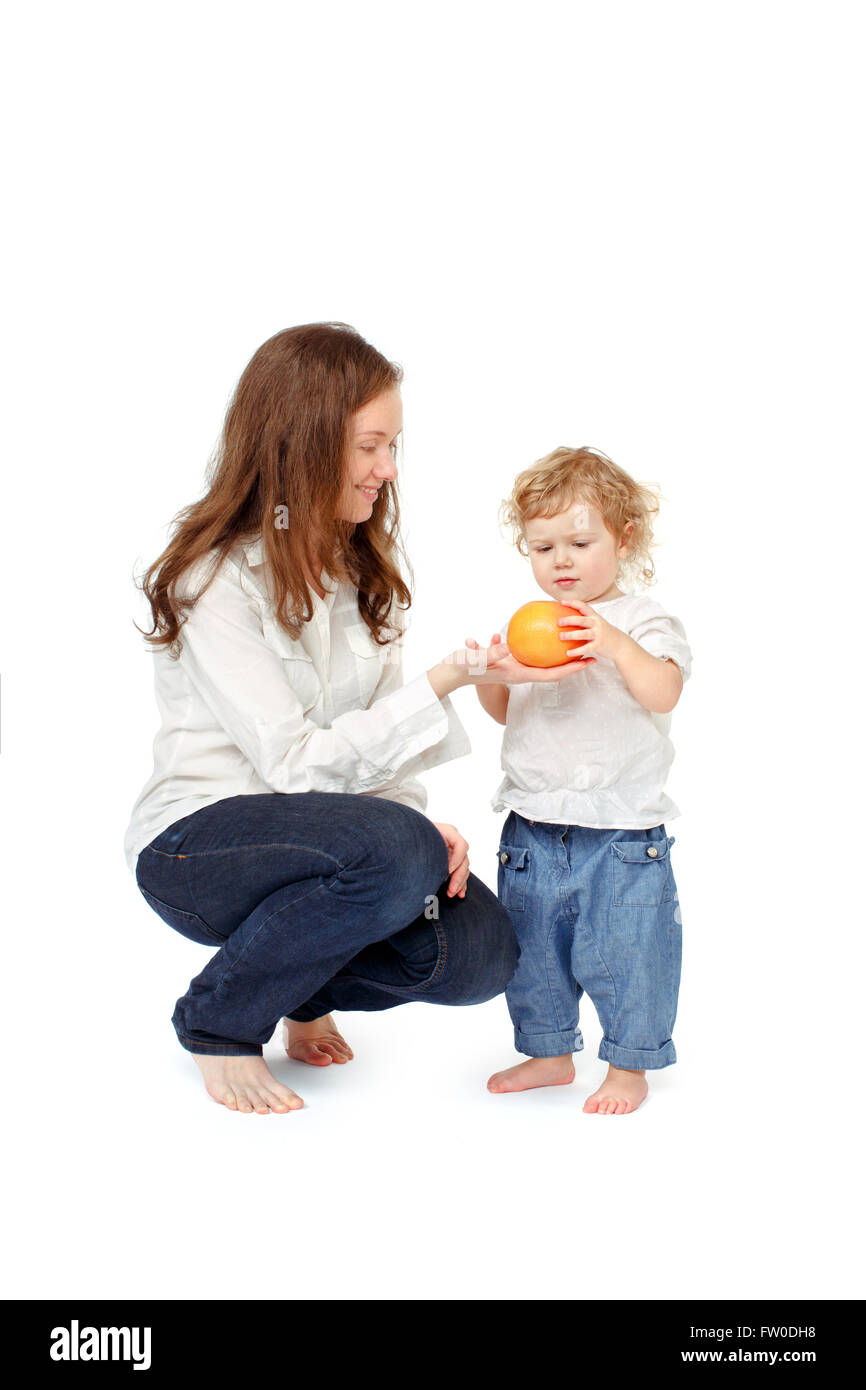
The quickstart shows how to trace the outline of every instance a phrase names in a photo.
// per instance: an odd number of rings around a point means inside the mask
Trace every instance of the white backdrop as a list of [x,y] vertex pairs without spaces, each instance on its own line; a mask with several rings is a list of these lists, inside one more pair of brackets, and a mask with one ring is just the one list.
[[[3,757],[6,942],[8,1292],[9,1297],[728,1298],[863,1296],[859,1175],[862,912],[851,888],[859,855],[859,639],[851,598],[862,520],[862,7],[841,3],[383,3],[80,3],[31,5],[10,16],[2,85],[12,212],[6,225]],[[161,924],[138,894],[121,856],[129,808],[149,773],[156,714],[133,574],[161,552],[172,516],[197,495],[236,378],[263,339],[294,323],[344,319],[406,369],[402,499],[416,588],[405,670],[410,677],[535,594],[528,568],[497,531],[497,506],[519,468],[560,444],[597,446],[664,493],[656,593],[686,624],[696,663],[674,718],[675,863],[686,933],[676,1066],[652,1078],[651,1100],[628,1120],[582,1116],[581,1103],[603,1074],[590,1007],[575,1087],[498,1098],[484,1090],[488,1073],[515,1060],[504,999],[470,1011],[414,1007],[341,1019],[358,1060],[320,1073],[266,1055],[308,1105],[294,1116],[237,1116],[210,1102],[168,1019],[206,953]],[[429,775],[430,813],[466,833],[475,872],[495,886],[499,730],[465,690],[454,696],[474,753]]]

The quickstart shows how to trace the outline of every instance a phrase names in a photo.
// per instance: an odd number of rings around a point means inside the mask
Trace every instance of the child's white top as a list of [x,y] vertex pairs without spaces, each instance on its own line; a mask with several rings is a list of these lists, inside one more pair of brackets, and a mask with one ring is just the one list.
[[[491,803],[494,810],[513,809],[526,819],[599,828],[650,828],[681,814],[663,789],[675,752],[668,734],[672,715],[649,712],[634,698],[612,660],[596,656],[596,663],[558,682],[509,684],[509,697],[500,763],[506,775]],[[655,657],[674,659],[686,681],[690,675],[692,658],[682,623],[646,594],[629,594],[590,605],[610,624],[625,632]]]

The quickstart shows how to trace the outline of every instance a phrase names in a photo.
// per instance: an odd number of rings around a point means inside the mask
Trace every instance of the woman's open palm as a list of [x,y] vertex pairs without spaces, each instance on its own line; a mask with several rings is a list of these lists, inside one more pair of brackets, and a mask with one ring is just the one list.
[[572,657],[562,664],[554,667],[533,667],[522,664],[513,655],[499,633],[494,633],[489,648],[482,649],[474,638],[466,638],[466,652],[452,654],[451,661],[461,655],[474,681],[483,684],[491,684],[558,681],[573,673],[573,669],[595,663],[595,658]]

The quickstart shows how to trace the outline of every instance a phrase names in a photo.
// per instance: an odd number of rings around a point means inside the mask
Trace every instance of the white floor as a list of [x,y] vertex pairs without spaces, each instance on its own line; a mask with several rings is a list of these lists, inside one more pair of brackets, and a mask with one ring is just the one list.
[[[585,1020],[586,1047],[574,1086],[497,1098],[484,1090],[488,1073],[514,1060],[504,999],[468,1011],[413,1005],[382,1014],[340,1016],[358,1057],[348,1066],[316,1070],[281,1059],[278,1035],[268,1051],[275,1073],[306,1097],[302,1112],[270,1117],[229,1113],[206,1097],[193,1060],[178,1047],[169,1020],[174,999],[204,959],[201,949],[171,933],[131,891],[119,870],[115,917],[75,946],[72,931],[42,986],[51,1006],[25,1069],[29,1093],[8,1094],[6,1262],[8,1297],[436,1299],[856,1297],[859,1257],[850,1232],[860,1179],[855,1163],[858,1094],[836,1084],[835,1099],[821,1103],[828,1068],[815,1045],[772,1047],[780,1011],[762,1027],[755,1008],[761,983],[742,982],[735,1006],[725,1009],[725,974],[739,967],[692,948],[676,1041],[682,1061],[654,1079],[649,1101],[631,1118],[583,1116],[582,1099],[602,1075],[595,1017]],[[9,1003],[24,1025],[33,997],[18,989]],[[752,1070],[761,1054],[771,1071]]]

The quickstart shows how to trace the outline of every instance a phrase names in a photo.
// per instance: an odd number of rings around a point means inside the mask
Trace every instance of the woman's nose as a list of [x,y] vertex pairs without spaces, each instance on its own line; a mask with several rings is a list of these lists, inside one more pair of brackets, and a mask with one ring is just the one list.
[[393,458],[390,458],[377,461],[372,471],[375,476],[383,481],[393,481],[397,476],[397,470],[395,462]]

